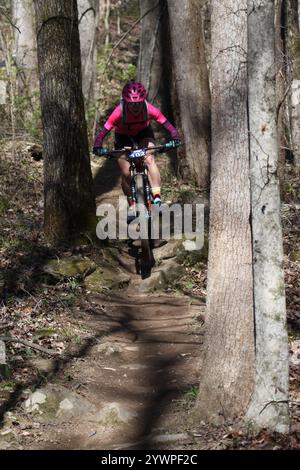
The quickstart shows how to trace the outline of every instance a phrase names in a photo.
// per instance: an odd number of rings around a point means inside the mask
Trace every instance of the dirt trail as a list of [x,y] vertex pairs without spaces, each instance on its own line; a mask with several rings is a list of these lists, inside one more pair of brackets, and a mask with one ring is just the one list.
[[[17,415],[24,432],[18,435],[17,442],[10,439],[9,432],[1,438],[9,442],[9,448],[40,449],[148,449],[160,446],[167,449],[169,444],[180,446],[191,439],[185,432],[186,401],[184,394],[197,384],[202,351],[204,306],[201,300],[178,294],[169,295],[162,291],[151,292],[152,282],[177,269],[176,264],[171,255],[167,255],[154,270],[150,279],[142,280],[135,272],[135,261],[126,247],[120,256],[122,267],[131,276],[128,287],[114,292],[109,295],[90,293],[89,298],[95,308],[84,321],[94,333],[94,337],[81,346],[81,352],[73,356],[60,367],[52,360],[43,365],[51,379],[28,395],[22,406],[6,417],[6,430],[10,430],[10,423]],[[111,202],[115,204],[120,193],[119,178],[109,167],[105,172],[94,167],[98,172],[95,179],[99,202]]]

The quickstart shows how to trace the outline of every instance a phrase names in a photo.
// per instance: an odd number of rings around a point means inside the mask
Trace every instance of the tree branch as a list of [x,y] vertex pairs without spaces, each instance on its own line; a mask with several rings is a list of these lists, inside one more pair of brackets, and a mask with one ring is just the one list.
[[37,38],[38,38],[41,32],[45,25],[51,21],[56,20],[61,20],[59,19],[65,20],[69,20],[67,21],[73,22],[73,17],[69,17],[61,15],[56,15],[58,16],[53,16],[48,18],[44,21],[43,22],[37,32]]
[[273,400],[269,402],[262,408],[262,409],[259,413],[259,414],[263,414],[262,413],[269,405],[274,404],[284,403],[288,404],[289,402],[289,400]]
[[152,11],[159,6],[159,1],[156,5],[148,10],[135,21],[133,25],[129,28],[114,46],[109,56],[105,65],[103,73],[105,72],[106,68],[109,63],[112,56],[114,52],[121,43],[122,41],[126,39],[126,38],[129,34],[142,19],[148,14]]
[[82,19],[86,14],[87,13],[90,11],[93,11],[95,17],[95,11],[93,7],[90,7],[88,8],[82,13],[78,22],[79,25]]
[[42,347],[40,346],[27,341],[27,340],[20,339],[15,337],[10,337],[0,336],[0,340],[4,341],[5,342],[14,342],[18,343],[23,344],[26,346],[52,356],[57,356],[59,353]]
[[21,34],[21,32],[19,28],[15,25],[9,15],[5,12],[5,8],[4,7],[0,5],[1,13],[8,21],[13,28],[17,29],[20,34]]
[[291,88],[291,84],[290,82],[287,86],[287,87],[284,94],[283,95],[282,99],[280,101],[277,105],[276,114],[276,122],[278,122],[279,115],[280,109],[286,98]]

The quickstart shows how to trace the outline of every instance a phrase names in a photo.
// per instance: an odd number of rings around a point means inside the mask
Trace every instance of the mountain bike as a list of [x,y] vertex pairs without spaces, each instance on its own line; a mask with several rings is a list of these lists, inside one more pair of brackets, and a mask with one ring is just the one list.
[[139,221],[141,227],[143,227],[140,238],[141,242],[141,262],[140,271],[142,278],[149,277],[152,268],[154,264],[154,259],[152,251],[153,245],[153,241],[151,235],[152,201],[152,195],[147,166],[145,162],[147,157],[151,153],[162,153],[175,149],[173,142],[149,148],[127,147],[117,150],[113,149],[101,148],[101,153],[100,155],[94,150],[94,154],[98,156],[102,156],[108,158],[120,158],[121,154],[125,154],[130,166],[130,171],[131,179],[130,184],[133,204],[137,209],[136,216]]

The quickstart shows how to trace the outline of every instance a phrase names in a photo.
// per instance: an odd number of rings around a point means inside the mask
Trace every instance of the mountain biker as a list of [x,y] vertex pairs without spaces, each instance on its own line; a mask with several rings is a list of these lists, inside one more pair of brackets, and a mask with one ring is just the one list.
[[[166,118],[159,109],[147,102],[147,91],[142,83],[131,81],[123,87],[121,103],[114,110],[105,123],[102,129],[95,138],[94,149],[94,154],[103,155],[102,144],[105,137],[114,127],[115,131],[115,149],[121,149],[127,146],[132,147],[135,142],[141,147],[150,148],[155,146],[154,134],[150,122],[153,119],[164,127],[169,133],[172,139],[169,143],[175,148],[180,144],[180,140],[178,131]],[[153,153],[146,156],[145,162],[147,166],[152,192],[153,204],[161,205],[161,182],[159,170],[156,164]],[[130,186],[130,176],[129,163],[126,159],[126,152],[118,160],[119,165],[122,172],[122,189],[128,200],[129,207],[133,205]]]

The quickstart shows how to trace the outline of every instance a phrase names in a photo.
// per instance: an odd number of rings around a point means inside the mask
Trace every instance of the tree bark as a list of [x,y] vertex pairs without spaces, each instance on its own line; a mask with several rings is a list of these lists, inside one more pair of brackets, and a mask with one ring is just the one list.
[[284,31],[285,25],[285,16],[283,10],[283,0],[275,0],[275,53],[276,75],[276,95],[277,117],[278,154],[278,173],[282,190],[284,189],[285,167],[285,157],[290,145],[288,134],[288,118],[286,92],[287,84],[285,52],[285,41],[284,39],[285,35]]
[[31,96],[38,88],[37,71],[37,60],[36,41],[34,27],[34,11],[33,0],[13,0],[12,4],[13,16],[13,21],[18,29],[15,29],[15,50],[14,55],[17,68],[18,85],[19,93],[26,93]]
[[108,45],[110,41],[110,30],[109,21],[110,17],[111,1],[109,0],[105,0],[105,10],[104,23],[104,27],[106,32],[105,45]]
[[255,389],[247,417],[255,426],[281,432],[287,432],[289,428],[288,407],[288,342],[286,324],[285,291],[283,273],[283,256],[279,184],[277,172],[278,154],[276,125],[275,60],[274,27],[274,2],[270,0],[248,0],[249,7],[248,28],[248,38],[249,50],[248,59],[249,117],[251,173],[252,215],[254,286],[255,327],[256,337],[256,382]]
[[288,70],[288,78],[290,83],[289,104],[290,126],[291,130],[292,150],[294,158],[294,162],[297,169],[300,170],[300,35],[298,9],[298,0],[286,0],[286,11],[287,25],[286,42]]
[[249,160],[247,105],[247,0],[228,0],[224,2],[212,0],[212,31],[212,63],[211,78],[212,100],[212,142],[209,247],[207,301],[207,313],[204,362],[201,373],[199,397],[196,404],[195,412],[197,417],[207,422],[217,424],[243,416],[247,409],[253,389],[254,379],[253,285],[250,216]]
[[76,0],[69,2],[62,2],[58,0],[35,0],[35,6],[37,25],[37,38],[41,96],[42,117],[44,132],[44,185],[45,207],[45,231],[48,238],[52,243],[72,242],[82,233],[94,229],[95,215],[95,201],[92,188],[92,180],[88,147],[87,131],[84,113],[84,105],[82,91],[80,51],[77,4]]
[[138,80],[143,83],[148,91],[149,102],[161,108],[165,108],[164,101],[164,96],[162,88],[162,81],[163,69],[165,66],[164,62],[167,58],[163,56],[163,52],[161,36],[166,32],[162,30],[162,24],[163,16],[166,12],[166,4],[160,0],[140,0],[140,11],[142,17],[148,10],[150,12],[141,20],[141,28],[140,47],[138,65]]
[[210,94],[208,80],[208,74],[206,62],[204,40],[202,29],[202,23],[200,15],[200,6],[198,0],[183,0],[179,2],[175,0],[168,0],[168,7],[172,48],[174,80],[178,97],[178,103],[180,111],[180,127],[186,150],[179,160],[179,171],[183,179],[194,182],[201,188],[207,188],[209,184],[210,125]]
[[97,57],[97,31],[99,19],[99,0],[78,0],[79,28],[81,52],[82,74],[82,78],[83,92],[86,105],[90,102],[89,101],[94,99]]

